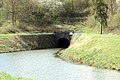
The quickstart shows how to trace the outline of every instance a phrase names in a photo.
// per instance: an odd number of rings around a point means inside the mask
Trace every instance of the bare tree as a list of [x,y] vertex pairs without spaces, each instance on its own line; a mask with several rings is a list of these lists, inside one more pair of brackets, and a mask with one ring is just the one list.
[[1,7],[3,12],[4,1],[5,0],[0,0],[0,9]]
[[116,0],[106,0],[106,1],[108,4],[108,8],[112,15],[115,13],[116,7]]

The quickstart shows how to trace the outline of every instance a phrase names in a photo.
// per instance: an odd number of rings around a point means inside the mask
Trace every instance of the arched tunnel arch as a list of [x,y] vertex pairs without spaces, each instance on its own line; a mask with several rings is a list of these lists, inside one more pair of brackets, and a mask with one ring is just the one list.
[[70,40],[69,40],[66,38],[59,38],[61,39],[57,40],[57,46],[61,48],[68,48],[70,44]]

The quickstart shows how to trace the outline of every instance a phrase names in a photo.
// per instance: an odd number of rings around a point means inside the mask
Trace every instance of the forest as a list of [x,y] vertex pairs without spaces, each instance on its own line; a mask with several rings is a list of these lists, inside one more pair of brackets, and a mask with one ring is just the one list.
[[[120,12],[119,2],[118,2],[115,0],[0,0],[0,33],[9,33],[28,32],[45,32],[64,31],[76,31],[81,32],[79,31],[85,32],[96,33],[100,32],[99,27],[101,23],[103,25],[103,29],[105,33],[114,33],[118,34],[119,32],[120,25],[119,20],[120,22],[120,16],[119,12]],[[101,10],[104,11],[104,9],[106,12],[106,14],[99,14],[99,10],[98,7],[101,6],[102,4]],[[106,6],[106,10],[103,8],[103,2]],[[103,24],[102,21],[100,23],[100,19],[103,20]],[[98,1],[98,3],[96,6],[96,1]],[[94,8],[96,7],[97,9]]]

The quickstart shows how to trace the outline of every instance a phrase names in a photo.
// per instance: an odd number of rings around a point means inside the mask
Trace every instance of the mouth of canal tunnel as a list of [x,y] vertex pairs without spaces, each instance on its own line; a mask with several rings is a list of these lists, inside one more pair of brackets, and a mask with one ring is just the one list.
[[68,48],[70,45],[70,41],[68,39],[64,38],[60,38],[57,42],[57,46],[60,48]]

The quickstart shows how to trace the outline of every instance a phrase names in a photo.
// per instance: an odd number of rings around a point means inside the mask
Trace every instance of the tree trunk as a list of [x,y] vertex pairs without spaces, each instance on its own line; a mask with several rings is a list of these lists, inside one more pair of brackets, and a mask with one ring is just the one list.
[[14,0],[12,0],[12,24],[15,25],[15,10],[14,7],[15,9],[15,4]]
[[103,28],[101,23],[100,25],[100,30],[101,36],[103,33]]
[[4,1],[2,0],[2,10],[3,12],[4,2]]

